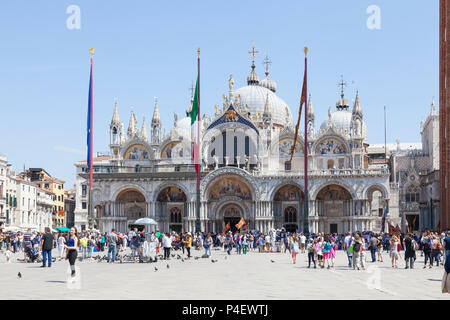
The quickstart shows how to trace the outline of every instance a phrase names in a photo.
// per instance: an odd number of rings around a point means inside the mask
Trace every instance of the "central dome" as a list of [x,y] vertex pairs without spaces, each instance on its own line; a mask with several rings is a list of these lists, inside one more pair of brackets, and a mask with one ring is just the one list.
[[291,111],[286,102],[280,98],[272,91],[259,85],[249,85],[238,89],[234,93],[235,96],[240,95],[242,107],[247,104],[251,114],[255,115],[258,113],[263,114],[265,108],[266,100],[268,97],[270,111],[272,116],[272,120],[274,124],[283,126],[292,126],[293,120]]

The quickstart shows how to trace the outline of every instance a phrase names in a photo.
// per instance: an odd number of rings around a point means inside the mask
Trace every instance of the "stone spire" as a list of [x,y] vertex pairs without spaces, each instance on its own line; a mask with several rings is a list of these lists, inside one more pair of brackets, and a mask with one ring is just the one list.
[[435,102],[434,97],[433,97],[431,105],[430,114],[431,115],[436,115],[436,106]]
[[129,123],[129,125],[127,133],[129,137],[134,136],[137,131],[137,120],[135,115],[133,111],[132,109],[130,118]]
[[155,123],[161,123],[160,117],[157,97],[155,97],[155,102],[154,111],[152,119],[152,124]]
[[157,97],[155,97],[155,104],[154,111],[151,123],[151,142],[154,144],[159,144],[161,141],[161,121],[159,112],[158,103]]
[[142,137],[146,140],[148,140],[148,137],[146,125],[145,116],[143,116],[143,121],[142,125],[141,132]]
[[314,121],[315,117],[314,111],[312,103],[311,94],[309,94],[308,101],[307,114],[308,120],[310,120]]
[[271,115],[271,113],[269,101],[269,96],[267,93],[266,100],[264,108],[264,115],[268,115],[267,116]]
[[119,113],[118,114],[117,100],[115,100],[115,107],[111,123],[111,125],[116,124],[120,124]]
[[359,92],[357,91],[354,105],[353,110],[353,115],[359,115],[361,117],[363,116],[362,109],[360,103],[359,96]]

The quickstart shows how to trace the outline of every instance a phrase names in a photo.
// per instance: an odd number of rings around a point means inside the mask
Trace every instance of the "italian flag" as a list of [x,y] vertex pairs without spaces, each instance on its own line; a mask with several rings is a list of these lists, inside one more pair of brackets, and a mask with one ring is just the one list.
[[198,75],[196,83],[194,95],[193,100],[193,104],[190,112],[191,124],[192,127],[197,121],[197,136],[194,141],[193,148],[193,156],[197,178],[197,185],[199,188],[200,176],[199,144],[200,126],[200,115],[199,111],[200,107],[199,102],[199,75]]

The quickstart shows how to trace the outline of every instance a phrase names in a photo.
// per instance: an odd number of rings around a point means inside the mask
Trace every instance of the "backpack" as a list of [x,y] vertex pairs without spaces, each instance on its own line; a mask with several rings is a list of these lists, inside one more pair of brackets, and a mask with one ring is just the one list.
[[358,252],[360,251],[361,243],[359,242],[355,242],[353,248],[353,252]]
[[325,242],[324,247],[325,250],[330,250],[331,248],[331,246],[329,242]]

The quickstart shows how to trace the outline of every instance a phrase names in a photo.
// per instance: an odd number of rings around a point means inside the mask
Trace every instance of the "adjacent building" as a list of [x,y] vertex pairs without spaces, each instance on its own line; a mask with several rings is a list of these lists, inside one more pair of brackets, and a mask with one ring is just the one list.
[[66,220],[64,206],[64,201],[65,197],[64,190],[64,184],[65,182],[59,179],[52,177],[48,172],[41,168],[30,168],[21,174],[27,177],[32,181],[40,188],[44,189],[52,193],[53,195],[52,221],[53,227],[66,227]]
[[[440,80],[439,113],[440,155],[440,170],[439,174],[440,178],[440,187],[439,191],[440,205],[440,228],[444,230],[450,229],[450,128],[450,93],[448,81],[450,74],[450,47],[448,37],[450,22],[450,1],[446,0],[440,0]],[[436,197],[437,190],[434,189],[433,197]]]

